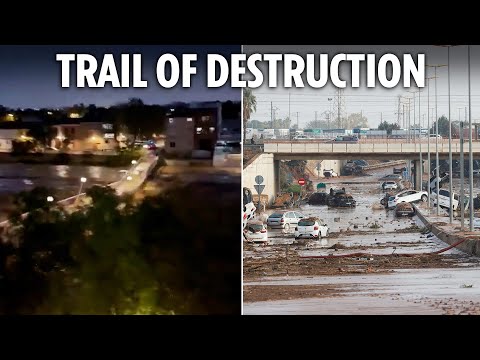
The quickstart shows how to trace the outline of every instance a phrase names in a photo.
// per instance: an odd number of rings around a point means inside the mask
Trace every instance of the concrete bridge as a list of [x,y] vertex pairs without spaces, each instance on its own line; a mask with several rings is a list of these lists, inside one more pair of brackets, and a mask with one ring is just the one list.
[[[423,154],[427,155],[428,142],[426,138],[421,142],[410,142],[386,139],[367,139],[362,140],[357,143],[339,142],[320,142],[317,140],[304,140],[300,141],[280,140],[265,140],[264,147],[264,152],[274,154],[274,160],[310,160],[337,159],[339,160],[356,158],[382,160],[419,160],[420,146]],[[440,158],[444,159],[448,159],[449,149],[448,140],[443,139],[438,141],[438,149]],[[460,144],[459,140],[452,140],[452,153],[455,158],[460,157]],[[473,141],[472,146],[474,156],[480,155],[480,141]],[[435,139],[431,139],[430,144],[430,154],[435,156],[436,150]],[[468,142],[464,142],[464,153],[469,153],[469,146]]]
[[[358,143],[325,141],[317,139],[296,141],[292,140],[264,140],[264,153],[259,155],[244,167],[243,176],[244,186],[250,187],[253,192],[253,178],[257,175],[264,176],[266,188],[264,192],[273,198],[280,189],[279,178],[280,160],[349,160],[353,159],[376,160],[412,160],[415,171],[415,189],[421,189],[420,165],[420,145],[421,147],[423,161],[427,160],[428,139],[424,138],[420,144],[419,140],[408,142],[404,139],[361,139]],[[438,139],[439,158],[448,159],[449,150],[448,139]],[[455,160],[459,159],[460,153],[460,143],[458,139],[452,139],[452,153]],[[480,140],[472,141],[472,149],[474,157],[480,157]],[[435,159],[436,149],[434,137],[430,142],[430,150],[431,160]],[[464,158],[468,160],[469,143],[464,141]]]

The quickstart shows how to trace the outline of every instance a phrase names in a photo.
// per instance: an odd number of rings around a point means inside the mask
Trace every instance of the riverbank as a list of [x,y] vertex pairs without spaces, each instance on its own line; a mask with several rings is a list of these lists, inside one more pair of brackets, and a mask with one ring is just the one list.
[[22,154],[0,153],[0,163],[11,163],[34,164],[69,165],[91,165],[113,167],[126,166],[132,163],[131,161],[140,157],[140,153],[137,151],[130,151],[117,154],[76,154],[63,152],[51,153],[34,153]]

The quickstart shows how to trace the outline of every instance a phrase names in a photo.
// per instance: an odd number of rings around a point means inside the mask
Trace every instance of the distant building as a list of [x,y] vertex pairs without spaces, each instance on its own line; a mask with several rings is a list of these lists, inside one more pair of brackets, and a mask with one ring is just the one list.
[[220,102],[213,103],[199,103],[193,104],[187,107],[172,109],[166,114],[167,120],[165,150],[166,154],[182,157],[212,157],[214,148],[218,137],[219,129],[222,123],[222,115],[221,110],[222,106]]
[[23,124],[19,122],[6,122],[4,123],[0,123],[0,152],[12,152],[13,148],[13,141],[22,139],[22,137],[26,137],[28,131],[28,127]]
[[69,118],[58,122],[52,126],[55,130],[53,136],[50,140],[50,146],[57,149],[64,148],[73,151],[112,151],[117,149],[118,145],[113,129],[113,124],[96,121],[84,121],[72,120]]

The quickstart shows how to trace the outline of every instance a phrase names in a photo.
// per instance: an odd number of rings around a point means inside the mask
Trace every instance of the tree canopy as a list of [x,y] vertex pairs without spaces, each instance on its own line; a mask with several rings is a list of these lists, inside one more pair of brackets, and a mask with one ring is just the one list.
[[[109,187],[91,187],[86,193],[92,200],[89,206],[73,213],[67,209],[45,201],[49,189],[39,188],[18,196],[16,213],[28,210],[28,215],[23,218],[13,216],[16,225],[2,235],[4,241],[0,243],[0,314],[235,314],[240,312],[240,270],[238,232],[240,221],[237,204],[233,199],[238,197],[239,185],[194,184],[174,189],[162,195],[147,198],[136,204],[129,198],[118,197]],[[219,190],[224,196],[224,200],[218,197]],[[231,201],[224,201],[232,193]],[[203,210],[208,202],[208,211]]]

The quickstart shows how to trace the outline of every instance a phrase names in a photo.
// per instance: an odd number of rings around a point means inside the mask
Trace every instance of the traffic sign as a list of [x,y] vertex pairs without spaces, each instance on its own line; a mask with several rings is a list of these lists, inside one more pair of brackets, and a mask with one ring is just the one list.
[[323,189],[321,188],[325,189],[326,188],[326,184],[324,183],[320,183],[318,184],[317,185],[317,189]]
[[258,174],[255,178],[255,183],[258,184],[262,184],[264,180],[263,176],[259,175]]
[[298,184],[302,186],[304,186],[306,182],[305,179],[302,178],[298,180]]
[[260,196],[263,191],[265,187],[265,185],[254,185],[254,187],[258,194],[259,194]]

